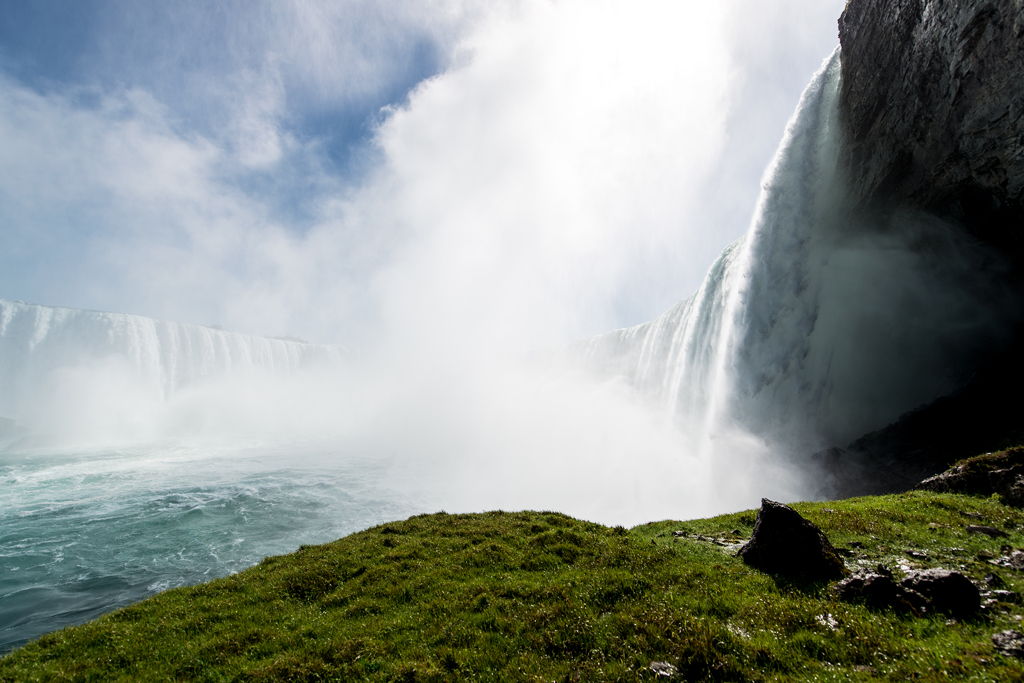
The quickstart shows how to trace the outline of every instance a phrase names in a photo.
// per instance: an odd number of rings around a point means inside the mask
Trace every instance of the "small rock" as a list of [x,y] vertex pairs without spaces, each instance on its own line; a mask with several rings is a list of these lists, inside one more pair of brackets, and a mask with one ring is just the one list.
[[877,609],[890,609],[900,612],[914,612],[920,614],[926,611],[929,601],[922,595],[897,583],[889,576],[871,573],[859,573],[838,583],[839,598],[849,602],[860,602]]
[[988,573],[990,574],[986,574],[983,580],[989,587],[995,589],[1004,588],[1006,585],[1005,581],[999,576],[993,573]]
[[1021,571],[1024,571],[1024,552],[1016,550],[1002,556],[988,561],[992,564]]
[[1014,591],[1006,590],[991,590],[991,596],[999,601],[1011,603],[1017,601],[1017,595]]
[[677,671],[675,666],[667,662],[662,661],[650,662],[649,668],[656,676],[670,678],[675,675]]
[[1001,530],[994,527],[981,525],[967,525],[966,529],[968,533],[974,533],[983,534],[993,538],[1006,537],[1009,535]]
[[993,644],[998,651],[1005,655],[1024,659],[1024,635],[1018,631],[1014,630],[1006,630],[995,634],[992,637]]
[[825,579],[842,578],[847,572],[844,564],[835,549],[821,530],[790,507],[764,498],[758,512],[751,538],[737,552],[745,563],[766,572],[792,576],[801,576],[812,579]]
[[906,554],[911,557],[917,559],[927,559],[928,556],[926,552],[914,549],[906,550]]
[[944,569],[929,569],[909,573],[901,582],[900,586],[920,593],[929,599],[931,608],[936,611],[948,613],[958,618],[967,617],[977,612],[981,604],[980,592],[970,579],[959,573]]

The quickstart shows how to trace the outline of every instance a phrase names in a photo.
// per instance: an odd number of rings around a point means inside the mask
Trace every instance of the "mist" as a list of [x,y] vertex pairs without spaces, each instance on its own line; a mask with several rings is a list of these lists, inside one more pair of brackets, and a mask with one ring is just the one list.
[[[175,18],[103,4],[81,49],[62,67],[38,73],[8,52],[0,82],[0,138],[9,152],[0,163],[4,298],[217,326],[249,335],[294,336],[346,350],[335,363],[313,363],[287,373],[226,363],[174,387],[140,374],[138,362],[120,355],[88,354],[52,365],[7,412],[43,446],[62,448],[146,442],[292,444],[298,461],[305,449],[379,457],[394,464],[393,482],[449,510],[541,507],[617,524],[743,508],[766,494],[789,500],[800,493],[799,481],[762,441],[737,430],[711,437],[702,416],[687,426],[665,416],[634,384],[552,365],[537,351],[654,318],[699,287],[722,248],[746,233],[767,165],[805,83],[835,45],[840,3],[788,2],[753,8],[739,3],[537,3],[447,3],[330,8],[312,3],[234,7],[235,19],[209,18],[198,4]],[[220,51],[210,26],[228,36]],[[175,40],[146,40],[162,31]]]

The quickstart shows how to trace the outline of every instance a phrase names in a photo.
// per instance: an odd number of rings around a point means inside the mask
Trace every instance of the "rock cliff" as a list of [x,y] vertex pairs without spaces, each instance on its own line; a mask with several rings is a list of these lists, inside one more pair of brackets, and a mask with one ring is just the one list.
[[[839,116],[846,140],[844,161],[855,209],[884,217],[899,208],[922,209],[961,227],[996,251],[1011,264],[1011,282],[1024,292],[1024,0],[850,0],[838,22],[843,61]],[[993,349],[958,391],[912,411],[884,429],[863,436],[844,449],[828,449],[812,456],[810,467],[819,471],[822,495],[839,497],[904,490],[959,459],[1018,444],[1024,434],[1024,411],[1020,410],[1019,388],[1024,382],[1024,333],[1018,329],[1015,340],[1008,349]]]
[[841,113],[849,146],[847,159],[853,193],[861,207],[879,209],[908,204],[956,221],[977,237],[1022,261],[1024,256],[1024,0],[850,0],[839,21],[842,61]]

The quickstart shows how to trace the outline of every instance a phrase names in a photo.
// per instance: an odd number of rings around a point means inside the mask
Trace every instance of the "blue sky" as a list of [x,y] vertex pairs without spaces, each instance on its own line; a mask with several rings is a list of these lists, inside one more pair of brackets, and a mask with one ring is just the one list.
[[792,0],[763,3],[630,2],[433,0],[429,2],[134,2],[115,0],[12,2],[0,21],[0,298],[134,313],[274,335],[291,334],[326,342],[363,343],[382,338],[445,338],[454,335],[513,348],[550,344],[649,319],[696,289],[718,250],[746,231],[761,176],[806,81],[837,43],[835,23],[844,3]]

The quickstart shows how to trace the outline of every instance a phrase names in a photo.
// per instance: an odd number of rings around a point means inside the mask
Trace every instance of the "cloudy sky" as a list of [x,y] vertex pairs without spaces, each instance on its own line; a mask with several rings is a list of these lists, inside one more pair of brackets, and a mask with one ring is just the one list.
[[292,334],[316,341],[364,345],[388,338],[470,336],[474,343],[520,348],[553,344],[650,319],[696,289],[717,252],[747,229],[763,173],[805,84],[834,47],[842,0],[723,1],[471,0],[222,1],[42,0],[9,4],[0,15],[0,299],[133,313],[272,335]]

